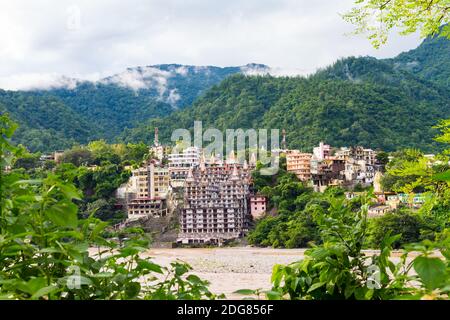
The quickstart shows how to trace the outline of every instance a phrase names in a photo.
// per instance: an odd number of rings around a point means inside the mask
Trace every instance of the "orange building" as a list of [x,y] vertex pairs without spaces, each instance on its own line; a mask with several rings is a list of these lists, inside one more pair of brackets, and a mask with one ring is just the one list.
[[312,154],[308,153],[302,153],[296,149],[291,151],[287,152],[286,156],[287,164],[287,171],[294,173],[302,181],[307,181],[311,180],[311,162]]

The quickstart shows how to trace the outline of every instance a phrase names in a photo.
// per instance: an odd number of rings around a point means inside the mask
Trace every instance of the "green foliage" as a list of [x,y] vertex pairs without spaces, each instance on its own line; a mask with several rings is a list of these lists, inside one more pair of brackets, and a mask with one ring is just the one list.
[[108,224],[91,216],[80,220],[77,214],[78,209],[74,202],[81,200],[81,193],[71,184],[62,180],[57,174],[48,174],[44,179],[26,180],[22,174],[13,171],[6,174],[5,168],[12,163],[19,149],[11,145],[9,141],[16,127],[7,117],[1,115],[0,124],[0,292],[0,299],[43,299],[47,300],[62,299],[80,300],[109,299],[212,299],[216,298],[207,288],[208,283],[189,273],[191,267],[181,262],[175,262],[168,268],[155,264],[149,259],[141,258],[140,254],[148,246],[148,240],[143,235],[143,231],[138,229],[126,230],[127,238],[120,244],[104,237]]
[[77,146],[65,151],[61,159],[61,163],[54,170],[67,181],[72,183],[83,192],[83,199],[77,202],[79,206],[81,216],[85,217],[94,213],[96,217],[102,220],[107,221],[117,222],[123,219],[126,215],[121,208],[117,206],[117,202],[115,198],[115,192],[123,183],[127,182],[131,174],[130,170],[125,170],[125,165],[134,165],[139,164],[145,159],[149,152],[148,146],[143,143],[133,144],[107,144],[105,140],[91,141],[87,146]]
[[[87,144],[90,140],[102,139],[113,142],[125,128],[132,128],[144,120],[166,116],[179,108],[181,109],[191,105],[195,99],[212,86],[232,74],[242,72],[241,67],[229,67],[225,68],[211,67],[198,68],[193,66],[169,65],[160,65],[152,67],[152,73],[159,69],[162,74],[167,77],[165,90],[161,92],[153,85],[136,90],[115,84],[109,77],[98,83],[78,82],[76,88],[61,88],[38,91],[25,92],[0,90],[0,114],[8,112],[13,119],[20,124],[20,128],[13,139],[17,143],[21,143],[34,152],[38,151],[49,152],[62,149],[66,149],[78,144]],[[152,140],[152,132],[146,132],[139,141],[145,141],[148,145]],[[132,72],[141,73],[146,73],[142,68],[138,68]],[[146,78],[147,83],[152,84],[154,79]],[[171,99],[174,95],[179,99]]]
[[[440,130],[441,132],[441,134],[434,139],[437,141],[443,143],[450,144],[450,119],[445,119],[447,120],[442,120],[435,128]],[[445,152],[446,154],[450,154],[450,150],[446,150]]]
[[[394,191],[407,194],[411,200],[417,192],[422,193],[425,202],[419,210],[421,216],[420,219],[430,219],[439,226],[431,228],[432,230],[437,228],[441,230],[449,226],[450,218],[450,182],[447,176],[450,169],[449,164],[449,158],[444,154],[439,154],[432,158],[427,158],[419,150],[405,150],[393,154],[393,159],[386,167],[386,173],[382,180],[382,184],[385,191]],[[428,232],[429,237],[434,232]],[[385,219],[396,219],[393,217]],[[424,229],[430,229],[430,226]],[[408,206],[412,206],[411,202]]]
[[394,66],[415,74],[426,80],[448,89],[450,86],[449,77],[450,79],[450,41],[445,37],[433,36],[435,37],[428,37],[418,48],[402,53],[391,61]]
[[267,197],[272,212],[276,212],[276,216],[267,216],[257,221],[255,228],[251,230],[248,236],[248,243],[259,246],[266,246],[288,248],[298,248],[306,247],[314,243],[321,243],[322,239],[318,231],[317,222],[315,218],[318,211],[326,210],[330,205],[330,199],[337,197],[343,197],[343,190],[336,188],[329,188],[324,194],[313,192],[312,188],[307,187],[292,174],[285,170],[284,160],[280,160],[281,167],[277,175],[268,177],[260,175],[261,166],[257,165],[257,170],[253,173],[254,185],[257,191]]
[[374,248],[378,248],[382,242],[386,234],[389,232],[400,235],[392,244],[393,248],[397,249],[403,247],[407,244],[419,242],[429,237],[431,237],[434,241],[434,234],[441,231],[439,227],[435,222],[434,219],[431,220],[418,214],[409,212],[408,210],[401,210],[373,219],[370,222],[370,234],[369,239],[370,247]]
[[377,163],[384,166],[388,164],[389,162],[389,154],[386,152],[381,151],[377,153],[376,157]]
[[450,22],[449,4],[447,0],[387,0],[355,0],[356,6],[349,12],[344,15],[344,19],[356,26],[355,33],[368,33],[368,37],[371,41],[374,47],[378,48],[387,42],[389,31],[394,28],[400,28],[403,35],[414,33],[419,30],[422,37],[438,34],[442,31],[444,36],[450,37],[450,29],[447,25],[441,29],[442,25]]
[[125,141],[142,141],[154,127],[160,127],[160,136],[163,141],[169,141],[173,130],[181,127],[193,130],[194,120],[202,120],[204,128],[212,127],[222,130],[229,128],[284,128],[287,133],[287,143],[289,148],[309,150],[323,140],[335,146],[364,145],[389,151],[407,147],[420,148],[428,152],[440,149],[438,143],[432,140],[436,130],[431,128],[441,119],[450,115],[448,90],[435,84],[428,82],[413,74],[396,68],[391,62],[378,60],[374,58],[349,58],[340,61],[328,68],[308,78],[300,78],[250,77],[239,75],[232,76],[210,90],[189,108],[178,111],[162,119],[153,119],[133,129],[126,130],[122,136]]
[[24,152],[23,154],[14,161],[13,168],[17,169],[21,168],[27,170],[25,171],[30,171],[37,168],[41,165],[40,162],[40,155],[27,152]]
[[65,151],[61,158],[61,162],[66,163],[70,163],[77,167],[82,165],[87,166],[87,165],[91,165],[93,161],[93,156],[91,151],[87,149],[80,147],[75,147],[67,151]]
[[[366,215],[367,206],[362,206],[361,210],[353,210],[343,199],[336,199],[326,211],[317,213],[317,219],[324,243],[307,250],[303,260],[287,265],[275,265],[272,274],[272,289],[268,291],[254,290],[244,290],[239,293],[246,295],[252,294],[256,295],[265,294],[267,299],[338,300],[348,299],[355,300],[422,299],[447,299],[450,291],[450,238],[448,230],[444,231],[438,241],[434,242],[426,240],[419,244],[409,246],[397,264],[391,260],[391,250],[394,243],[399,239],[400,235],[391,236],[391,231],[385,234],[380,244],[380,252],[372,255],[368,255],[362,251],[368,232],[368,225]],[[408,257],[412,251],[420,253],[408,261]]]
[[60,100],[54,97],[43,97],[32,93],[24,92],[16,92],[0,90],[0,114],[9,113],[10,117],[20,124],[20,126],[13,138],[14,142],[24,144],[30,151],[51,151],[68,148],[75,144],[76,142],[85,143],[90,139],[95,138],[96,134],[93,130],[94,126],[82,115],[75,112],[68,107]]
[[123,219],[125,214],[120,209],[116,208],[115,192],[123,183],[127,182],[131,174],[130,172],[124,169],[122,165],[118,165],[103,161],[102,165],[90,168],[82,166],[77,167],[72,164],[63,164],[58,166],[55,171],[68,182],[72,183],[83,192],[83,198],[77,202],[80,208],[81,216],[87,216],[93,214],[100,219],[105,220],[119,221]]
[[[77,144],[87,144],[89,140],[103,139],[110,143],[114,141],[137,142],[151,142],[153,129],[159,126],[161,142],[169,142],[173,129],[184,128],[192,130],[194,120],[203,120],[203,127],[213,127],[223,130],[231,128],[284,128],[287,132],[288,147],[309,150],[322,140],[336,146],[364,145],[389,151],[407,147],[419,148],[427,152],[434,152],[440,148],[439,144],[432,140],[436,130],[431,127],[440,119],[450,117],[448,85],[448,39],[426,40],[418,49],[393,59],[383,60],[368,57],[343,59],[307,78],[300,77],[290,78],[235,75],[224,78],[240,70],[225,70],[211,68],[208,78],[203,71],[198,74],[190,66],[187,77],[173,76],[168,81],[168,87],[177,89],[181,97],[176,103],[180,108],[175,110],[153,89],[143,89],[135,91],[109,83],[98,84],[80,83],[76,90],[58,89],[38,93],[8,92],[0,93],[0,112],[9,112],[13,118],[23,125],[14,141],[24,144],[32,151],[50,151],[67,148]],[[119,159],[115,156],[107,160],[115,164]],[[417,59],[419,67],[411,69]],[[163,66],[170,71],[175,67]]]

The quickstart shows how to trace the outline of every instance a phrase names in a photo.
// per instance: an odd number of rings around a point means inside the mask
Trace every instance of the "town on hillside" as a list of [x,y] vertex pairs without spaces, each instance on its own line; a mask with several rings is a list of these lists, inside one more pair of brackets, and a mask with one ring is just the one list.
[[[116,192],[117,206],[127,213],[127,219],[113,227],[118,229],[130,226],[139,226],[157,236],[157,240],[164,243],[184,245],[206,244],[221,245],[245,236],[255,221],[274,211],[268,211],[268,199],[253,188],[252,173],[257,165],[256,153],[249,154],[248,159],[241,162],[232,151],[225,159],[214,155],[206,156],[201,148],[188,146],[181,151],[171,151],[169,147],[159,143],[158,131],[156,127],[154,141],[149,151],[152,156],[137,168],[129,167],[132,173],[127,183],[123,184]],[[298,179],[318,192],[324,192],[326,188],[334,186],[346,189],[346,197],[351,200],[367,188],[372,188],[376,200],[367,213],[369,217],[381,216],[402,206],[420,207],[425,200],[421,194],[409,195],[397,193],[382,189],[380,182],[385,165],[377,160],[377,151],[360,146],[335,148],[322,142],[311,153],[286,149],[285,131],[283,131],[282,149],[276,151],[285,157],[287,171],[294,174]],[[43,155],[41,160],[54,159],[57,163],[63,152],[56,152],[51,155]],[[429,155],[430,162],[434,156]],[[94,165],[90,170],[96,170]]]

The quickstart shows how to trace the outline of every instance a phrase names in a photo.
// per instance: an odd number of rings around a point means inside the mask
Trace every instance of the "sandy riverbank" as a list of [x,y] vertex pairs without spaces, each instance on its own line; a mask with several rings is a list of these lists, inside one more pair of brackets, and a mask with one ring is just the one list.
[[[224,293],[228,299],[242,299],[243,296],[232,293],[240,289],[270,289],[271,285],[271,277],[272,269],[275,264],[288,264],[302,259],[306,249],[284,249],[241,247],[233,247],[231,248],[179,248],[173,249],[155,248],[145,251],[142,256],[150,259],[154,262],[163,266],[167,266],[172,262],[176,260],[180,260],[190,264],[193,268],[193,273],[206,280],[211,283],[209,287],[211,291],[217,294]],[[394,263],[400,262],[400,252],[393,252],[391,258]],[[373,250],[368,250],[364,252],[370,256],[378,251]],[[90,253],[95,254],[96,250],[92,248]],[[411,260],[414,254],[411,254],[408,260]]]
[[214,248],[208,249],[204,248],[198,249],[150,249],[145,254],[146,257],[151,257],[154,262],[163,265],[168,265],[170,262],[178,259],[186,262],[192,266],[195,274],[211,283],[210,290],[215,293],[224,293],[228,299],[241,299],[244,297],[232,293],[240,289],[269,289],[272,269],[275,264],[287,264],[302,259],[305,249],[286,249],[254,248],[246,247],[244,248]]

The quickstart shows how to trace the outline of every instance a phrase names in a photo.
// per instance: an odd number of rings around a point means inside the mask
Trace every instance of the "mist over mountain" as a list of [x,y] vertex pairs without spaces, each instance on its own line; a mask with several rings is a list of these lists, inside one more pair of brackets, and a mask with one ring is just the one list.
[[435,133],[431,127],[443,118],[450,117],[450,98],[448,83],[450,72],[450,40],[434,37],[425,40],[418,48],[401,54],[395,58],[382,60],[370,57],[351,57],[340,60],[308,77],[279,77],[273,68],[260,64],[250,64],[238,67],[192,66],[176,64],[167,64],[129,68],[122,72],[96,81],[85,81],[64,77],[60,84],[26,91],[0,91],[0,112],[8,112],[22,126],[14,141],[24,144],[32,151],[50,151],[97,139],[111,141],[144,141],[150,144],[153,127],[159,127],[163,141],[168,142],[172,131],[177,128],[192,128],[195,119],[203,121],[205,127],[211,126],[219,129],[236,128],[286,128],[289,146],[309,150],[322,139],[337,146],[361,144],[390,151],[406,147],[415,147],[430,151],[439,150],[439,145],[431,139]]
[[[43,83],[44,88],[24,91],[0,91],[0,111],[8,113],[23,126],[15,140],[27,146],[33,151],[51,151],[57,148],[65,148],[75,143],[82,143],[94,139],[105,139],[112,142],[125,128],[135,127],[147,119],[165,116],[177,110],[190,106],[194,100],[210,88],[230,75],[238,73],[249,74],[263,74],[271,70],[266,65],[250,64],[238,67],[192,66],[173,64],[165,64],[143,67],[129,68],[123,72],[95,81],[86,81],[65,77],[53,79],[51,83]],[[52,132],[59,138],[51,144],[35,133],[42,130],[44,138],[47,132]],[[52,122],[36,121],[48,114],[53,114],[55,118]],[[79,126],[76,134],[71,134],[66,130],[60,129],[66,127]],[[48,102],[55,101],[59,108]]]
[[[418,148],[432,152],[439,150],[440,146],[433,139],[437,132],[432,128],[441,119],[450,117],[450,93],[443,80],[450,67],[443,61],[435,60],[437,55],[443,59],[449,54],[448,47],[449,40],[442,38],[427,39],[418,49],[418,53],[411,51],[395,58],[382,60],[371,57],[351,57],[340,60],[308,77],[249,77],[238,75],[230,77],[211,89],[196,101],[191,108],[181,110],[161,119],[153,119],[144,124],[124,132],[121,138],[127,141],[149,140],[154,127],[160,127],[161,137],[167,141],[175,128],[192,128],[194,120],[202,120],[204,127],[212,127],[224,130],[228,128],[275,128],[287,130],[287,146],[308,151],[322,140],[337,146],[364,145],[391,151],[405,147]],[[417,56],[416,70],[411,70],[410,65],[403,62]],[[433,52],[427,55],[427,49]],[[433,76],[433,69],[438,76]]]

